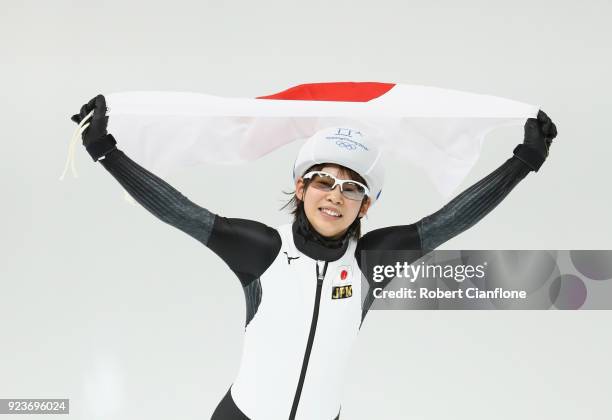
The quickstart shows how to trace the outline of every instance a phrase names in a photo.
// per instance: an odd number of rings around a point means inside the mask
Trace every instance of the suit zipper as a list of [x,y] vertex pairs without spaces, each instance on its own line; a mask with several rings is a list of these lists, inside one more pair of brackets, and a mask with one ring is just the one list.
[[308,364],[311,352],[317,325],[322,287],[328,265],[328,261],[325,261],[322,272],[319,269],[319,263],[324,261],[316,261],[316,267],[317,285],[312,318],[310,330],[299,379],[292,407],[289,418],[289,420],[294,420],[296,416],[297,410],[303,387]]

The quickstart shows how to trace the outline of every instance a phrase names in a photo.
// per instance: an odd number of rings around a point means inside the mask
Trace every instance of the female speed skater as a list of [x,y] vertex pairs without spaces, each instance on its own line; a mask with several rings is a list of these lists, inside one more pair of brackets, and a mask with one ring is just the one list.
[[242,284],[246,302],[246,319],[244,346],[239,373],[212,415],[211,420],[278,420],[282,419],[329,420],[340,418],[340,390],[350,351],[369,306],[362,305],[361,272],[368,278],[361,256],[366,251],[414,250],[414,261],[475,224],[498,205],[530,171],[537,171],[548,156],[548,150],[558,131],[551,120],[542,110],[536,117],[527,119],[524,128],[524,141],[515,148],[512,156],[493,172],[460,194],[438,211],[412,224],[377,229],[361,235],[360,222],[382,190],[384,168],[380,158],[381,153],[365,133],[346,127],[332,127],[319,131],[306,141],[300,150],[294,165],[295,193],[289,204],[293,207],[294,223],[274,228],[252,220],[222,217],[192,202],[160,178],[138,165],[119,149],[113,136],[107,132],[106,102],[104,96],[98,95],[82,107],[71,119],[78,124],[93,111],[90,125],[82,133],[83,144],[94,161],[99,161],[135,200],[159,219],[181,230],[202,243],[224,260]]

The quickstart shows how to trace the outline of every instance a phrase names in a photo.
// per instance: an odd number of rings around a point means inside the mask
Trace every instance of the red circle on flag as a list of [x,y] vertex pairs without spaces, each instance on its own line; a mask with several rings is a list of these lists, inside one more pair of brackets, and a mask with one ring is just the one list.
[[341,280],[345,280],[347,278],[348,272],[346,270],[342,270],[340,275],[341,279]]

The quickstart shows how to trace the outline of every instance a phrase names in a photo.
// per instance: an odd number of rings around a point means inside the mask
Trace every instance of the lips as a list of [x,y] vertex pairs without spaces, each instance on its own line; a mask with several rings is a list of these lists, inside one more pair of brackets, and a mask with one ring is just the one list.
[[342,214],[337,210],[332,208],[324,207],[322,207],[318,209],[323,215],[333,218],[341,218]]

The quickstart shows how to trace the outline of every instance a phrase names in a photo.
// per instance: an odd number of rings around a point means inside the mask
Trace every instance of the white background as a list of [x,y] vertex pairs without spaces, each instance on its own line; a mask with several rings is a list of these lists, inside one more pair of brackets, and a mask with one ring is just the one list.
[[[273,93],[299,83],[329,81],[374,81],[422,84],[505,97],[538,105],[552,117],[560,133],[541,172],[529,175],[502,204],[475,227],[445,244],[444,249],[612,249],[612,232],[609,164],[612,147],[609,137],[611,2],[594,0],[584,3],[549,1],[388,1],[255,1],[251,2],[193,1],[63,1],[3,1],[0,15],[2,148],[0,183],[3,198],[0,240],[0,397],[70,397],[72,419],[207,419],[237,373],[245,314],[241,285],[222,262],[198,242],[123,201],[119,184],[80,148],[77,157],[81,178],[58,181],[74,125],[68,118],[95,94],[132,90],[175,90],[250,97]],[[341,419],[610,419],[611,366],[610,312],[588,311],[404,312],[370,312],[358,339],[343,395]],[[195,202],[225,216],[255,219],[276,227],[290,218],[278,210],[290,185],[290,166],[299,145],[294,143],[248,166],[192,168],[165,178]],[[389,163],[384,196],[368,218],[367,229],[414,222],[445,204],[419,172],[396,161]],[[522,139],[522,127],[495,131],[487,139],[481,159],[464,184],[464,189],[499,166]]]

